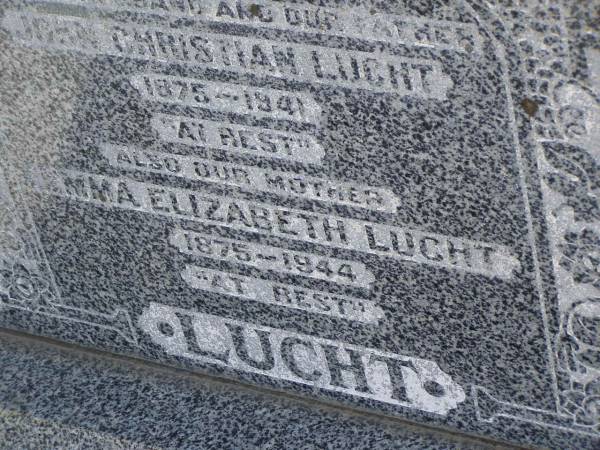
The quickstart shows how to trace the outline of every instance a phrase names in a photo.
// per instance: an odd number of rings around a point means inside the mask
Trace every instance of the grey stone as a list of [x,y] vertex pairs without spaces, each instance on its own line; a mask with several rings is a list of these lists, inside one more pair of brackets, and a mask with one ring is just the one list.
[[279,2],[100,0],[4,1],[0,12],[0,326],[93,349],[205,374],[291,395],[518,444],[581,448],[598,445],[600,429],[600,153],[598,2],[517,2],[359,1]]
[[505,445],[437,431],[378,417],[361,417],[351,412],[247,389],[239,385],[162,370],[117,358],[106,359],[96,355],[17,338],[10,335],[0,335],[0,357],[5,368],[0,375],[0,448],[28,448],[116,448],[138,449],[147,448],[292,449],[387,449],[392,448],[415,449],[477,449],[506,448]]

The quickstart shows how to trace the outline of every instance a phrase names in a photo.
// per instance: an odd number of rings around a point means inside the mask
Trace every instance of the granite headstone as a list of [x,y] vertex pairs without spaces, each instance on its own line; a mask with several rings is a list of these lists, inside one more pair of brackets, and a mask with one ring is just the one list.
[[502,1],[491,4],[475,1],[61,0],[49,1],[3,0],[0,5],[0,327],[238,382],[270,391],[516,444],[587,448],[600,444],[600,49],[597,2]]

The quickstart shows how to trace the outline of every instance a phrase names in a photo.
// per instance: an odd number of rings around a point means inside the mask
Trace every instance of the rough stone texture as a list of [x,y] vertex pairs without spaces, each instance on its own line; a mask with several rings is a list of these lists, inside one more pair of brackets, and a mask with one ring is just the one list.
[[[15,330],[353,408],[521,444],[581,448],[597,446],[600,428],[600,206],[598,2],[553,2],[321,1],[318,12],[304,2],[244,2],[242,20],[227,18],[240,13],[208,1],[183,13],[177,5],[125,0],[2,1],[0,8],[0,325]],[[312,11],[321,22],[299,30],[286,7]],[[296,294],[294,306],[276,295],[283,287]],[[203,164],[219,168],[218,176],[205,176]],[[354,311],[342,310],[337,299],[356,304]],[[266,95],[272,99],[270,111],[261,99]]]
[[0,378],[0,448],[45,448],[158,449],[162,448],[277,449],[384,449],[395,448],[418,449],[473,449],[506,448],[501,444],[489,443],[374,417],[366,417],[289,398],[285,399],[239,386],[196,376],[187,376],[117,359],[108,359],[9,335],[0,335],[0,359],[3,368]]

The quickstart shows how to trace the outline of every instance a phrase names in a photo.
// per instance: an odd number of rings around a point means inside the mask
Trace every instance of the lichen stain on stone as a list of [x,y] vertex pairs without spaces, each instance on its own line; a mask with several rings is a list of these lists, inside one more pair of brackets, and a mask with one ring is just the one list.
[[527,98],[526,98],[521,101],[521,105],[524,110],[528,115],[528,116],[533,117],[537,112],[539,108],[539,105],[534,100]]
[[249,8],[250,13],[255,17],[258,17],[260,14],[260,6],[257,4],[251,4]]

